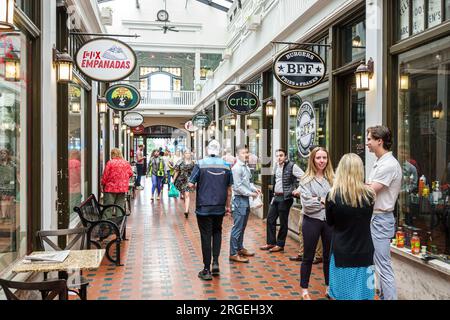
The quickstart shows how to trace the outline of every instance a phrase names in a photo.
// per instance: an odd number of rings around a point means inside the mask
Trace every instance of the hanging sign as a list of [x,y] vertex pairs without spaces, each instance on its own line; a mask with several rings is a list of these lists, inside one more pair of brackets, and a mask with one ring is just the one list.
[[76,53],[76,63],[79,69],[88,77],[97,81],[112,82],[124,79],[130,75],[135,70],[137,63],[136,54],[130,46],[119,40],[107,38],[96,38],[85,43]]
[[254,93],[250,91],[246,90],[238,90],[231,93],[228,97],[226,101],[226,105],[231,112],[236,114],[243,115],[248,115],[254,113],[258,109],[260,105],[260,101],[258,96]]
[[195,126],[194,125],[192,121],[189,121],[185,123],[185,129],[190,132],[194,132],[198,130],[199,129]]
[[211,121],[210,117],[206,114],[199,114],[195,116],[194,116],[192,120],[193,125],[196,127],[207,127],[210,125]]
[[144,118],[140,113],[134,112],[129,112],[124,116],[123,120],[126,125],[130,127],[136,127],[140,125],[144,122]]
[[131,110],[137,107],[141,100],[141,96],[139,92],[135,87],[128,85],[122,84],[112,86],[106,91],[105,96],[109,107],[115,110],[122,111],[126,111]]
[[291,88],[298,89],[305,89],[313,87],[319,84],[325,76],[326,70],[325,63],[319,55],[311,51],[307,50],[293,49],[294,50],[289,50],[282,53],[275,59],[273,66],[273,71],[278,81],[283,84]]
[[131,128],[132,132],[135,134],[143,134],[145,131],[145,127],[143,125],[139,125],[139,126]]
[[297,121],[296,136],[298,149],[301,156],[305,158],[309,156],[310,152],[310,148],[314,143],[316,135],[316,124],[315,113],[314,108],[311,102],[306,101],[301,104],[300,109],[297,116]]

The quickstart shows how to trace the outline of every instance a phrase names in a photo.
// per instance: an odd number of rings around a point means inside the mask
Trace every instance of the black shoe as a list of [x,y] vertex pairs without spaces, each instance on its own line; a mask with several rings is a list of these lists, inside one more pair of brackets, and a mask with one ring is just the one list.
[[303,256],[301,255],[296,255],[298,256],[289,257],[289,260],[292,261],[298,261],[298,262],[303,260]]
[[212,280],[212,276],[210,271],[205,269],[203,269],[203,270],[199,272],[198,277],[202,279],[203,280]]
[[214,277],[214,275],[219,275],[220,272],[219,265],[216,261],[214,264],[214,261],[212,265],[212,269],[211,273]]
[[185,212],[184,214],[186,219],[187,217],[188,219],[189,213],[189,212]]

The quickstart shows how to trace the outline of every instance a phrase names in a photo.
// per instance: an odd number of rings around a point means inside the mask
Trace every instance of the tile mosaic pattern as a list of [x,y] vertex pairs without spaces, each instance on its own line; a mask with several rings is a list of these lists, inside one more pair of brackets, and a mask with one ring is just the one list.
[[[101,268],[84,273],[92,282],[88,290],[88,299],[93,300],[168,300],[212,300],[216,299],[227,300],[275,300],[300,300],[299,274],[300,262],[289,262],[289,256],[297,254],[297,243],[288,237],[284,253],[270,253],[259,250],[259,246],[265,244],[265,222],[254,216],[250,217],[246,231],[244,244],[247,249],[256,252],[256,256],[251,258],[248,264],[229,262],[229,238],[233,220],[229,215],[224,218],[221,256],[219,261],[221,274],[210,281],[204,281],[198,278],[197,274],[203,268],[201,253],[200,237],[195,216],[192,212],[187,220],[183,216],[183,200],[168,198],[166,186],[161,201],[150,202],[150,186],[148,180],[145,189],[137,193],[132,214],[129,218],[127,228],[129,241],[122,243],[122,257],[124,266],[118,267],[104,258]],[[325,286],[322,273],[322,264],[314,265],[311,277],[310,290],[313,299],[325,299]],[[191,202],[191,212],[194,208],[194,202]]]

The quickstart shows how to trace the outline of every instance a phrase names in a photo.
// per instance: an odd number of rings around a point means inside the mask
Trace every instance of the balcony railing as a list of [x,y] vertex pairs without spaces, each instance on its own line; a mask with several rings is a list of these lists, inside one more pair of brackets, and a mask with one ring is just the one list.
[[192,106],[195,104],[197,97],[197,91],[153,91],[141,90],[141,104],[145,105],[166,106],[170,105],[183,106]]

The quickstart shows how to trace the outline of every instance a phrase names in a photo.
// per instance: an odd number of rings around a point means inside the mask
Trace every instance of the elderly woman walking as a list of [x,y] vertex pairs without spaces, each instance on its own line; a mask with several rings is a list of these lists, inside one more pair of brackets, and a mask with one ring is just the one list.
[[[107,162],[101,181],[104,194],[104,202],[106,205],[115,204],[125,208],[125,195],[129,188],[129,180],[133,174],[131,166],[123,157],[120,149],[111,149],[111,159]],[[108,215],[112,214],[110,211]]]

